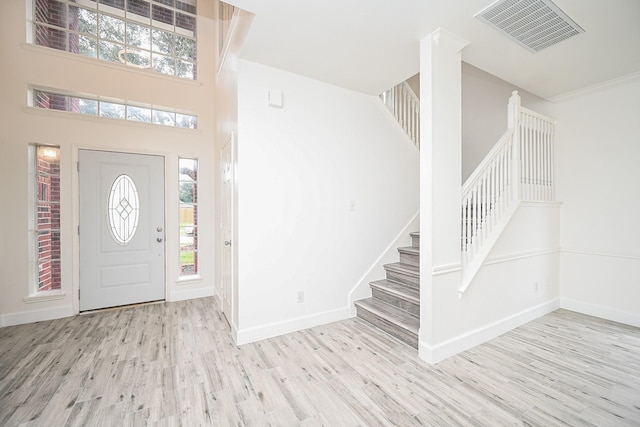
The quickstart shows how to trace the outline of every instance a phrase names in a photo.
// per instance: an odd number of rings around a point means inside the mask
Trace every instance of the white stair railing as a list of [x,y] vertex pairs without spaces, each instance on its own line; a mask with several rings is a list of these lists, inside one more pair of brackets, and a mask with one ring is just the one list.
[[553,144],[554,120],[521,107],[520,97],[515,90],[510,99],[508,108],[509,128],[464,184],[462,190],[462,222],[461,233],[462,255],[462,284],[460,288],[460,298],[464,294],[502,232],[515,212],[520,201],[552,201],[554,197],[553,168]]
[[532,201],[554,201],[553,168],[553,143],[554,122],[549,118],[524,108],[520,108],[520,146],[521,168],[521,199]]
[[380,96],[384,104],[394,116],[400,125],[415,145],[419,148],[420,140],[420,101],[407,82],[405,81],[382,93]]
[[462,264],[468,264],[470,259],[475,255],[488,235],[490,235],[498,220],[504,216],[504,212],[509,209],[514,199],[512,192],[513,172],[513,145],[515,133],[513,129],[508,129],[484,160],[481,168],[477,168],[462,187],[462,249],[466,262]]

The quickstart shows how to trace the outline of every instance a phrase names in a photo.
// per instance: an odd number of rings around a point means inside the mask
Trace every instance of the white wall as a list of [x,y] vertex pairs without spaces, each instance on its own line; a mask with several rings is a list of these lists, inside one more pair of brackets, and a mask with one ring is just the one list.
[[[398,233],[418,211],[418,152],[408,139],[399,134],[376,98],[254,63],[241,61],[239,65],[238,201],[239,301],[239,344],[350,316],[349,293]],[[283,108],[268,107],[267,98],[269,89],[283,92]],[[305,303],[296,303],[297,291],[304,291]],[[355,201],[355,211],[349,211],[350,201]]]
[[518,90],[522,100],[522,106],[540,113],[550,115],[551,103],[542,99],[476,67],[463,62],[462,69],[462,183],[466,180],[507,129],[507,106],[513,90]]
[[640,223],[637,219],[640,208],[640,119],[640,81],[637,77],[622,84],[588,94],[558,102],[554,113],[558,119],[556,139],[558,198],[563,201],[561,228],[561,294],[563,307],[640,326]]
[[556,309],[559,304],[559,243],[560,204],[523,203],[518,209],[491,252],[484,265],[472,282],[461,300],[458,296],[458,290],[462,282],[459,266],[450,269],[434,267],[433,304],[430,308],[433,312],[433,342],[424,350],[432,356],[429,361],[433,363],[482,343],[518,326]]
[[[0,264],[0,324],[20,323],[73,314],[77,309],[78,274],[77,219],[77,176],[74,163],[81,148],[157,154],[165,157],[166,221],[166,286],[168,299],[180,299],[214,294],[213,262],[207,262],[214,259],[214,222],[207,219],[213,216],[214,199],[213,146],[214,131],[213,108],[215,65],[214,49],[215,29],[212,6],[205,2],[200,7],[198,23],[199,49],[198,82],[166,77],[117,64],[106,66],[104,62],[35,46],[25,45],[27,22],[25,0],[5,0],[0,3],[0,25],[3,29],[1,38],[0,81],[0,194],[2,202]],[[28,146],[34,143],[53,144],[61,146],[62,276],[63,298],[51,301],[28,302],[29,291],[27,214],[28,164],[27,158]],[[27,90],[30,84],[94,96],[110,97],[193,112],[200,118],[198,131],[168,128],[154,125],[80,116],[70,113],[37,110],[27,106]],[[200,276],[189,282],[179,281],[178,240],[178,156],[200,159],[199,222]]]

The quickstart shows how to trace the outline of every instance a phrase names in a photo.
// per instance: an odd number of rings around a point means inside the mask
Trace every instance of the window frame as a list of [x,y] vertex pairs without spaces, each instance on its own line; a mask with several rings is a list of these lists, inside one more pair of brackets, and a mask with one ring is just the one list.
[[[178,160],[178,215],[179,219],[178,224],[178,253],[179,281],[187,280],[199,277],[199,235],[198,212],[199,201],[198,197],[199,187],[199,159],[195,157],[186,157],[180,156]],[[184,184],[189,184],[193,185],[192,200],[190,204],[193,209],[193,224],[189,225],[183,225],[182,221],[183,211],[184,208],[181,196],[182,188]],[[193,166],[192,171],[194,176],[190,176],[190,180],[182,179],[183,171],[182,161],[191,162]],[[185,271],[184,267],[188,264],[183,264],[183,254],[193,252],[193,271]],[[184,249],[182,240],[183,236],[187,238],[191,236],[193,239],[192,248]],[[190,227],[192,229],[191,233],[187,232]]]
[[[188,0],[179,0],[172,6],[165,1],[151,0],[122,0],[122,8],[113,6],[94,0],[30,0],[29,5],[29,31],[27,37],[28,43],[110,63],[134,67],[163,75],[189,80],[197,81],[197,52],[198,48],[197,33],[197,7]],[[104,21],[122,22],[123,28],[118,41],[100,32]],[[134,25],[148,31],[148,36],[143,38],[147,46],[140,45],[134,39],[130,39],[128,28]],[[81,29],[80,9],[89,14],[95,14],[95,27],[88,32]],[[39,16],[39,2],[46,2],[47,6],[55,3],[63,12],[54,11],[49,15]],[[161,38],[163,34],[170,36],[170,49],[158,48],[159,44],[155,43],[154,32]],[[131,2],[146,5],[149,17],[134,12],[136,5]],[[83,42],[92,47],[83,54],[82,49]],[[170,17],[171,23],[160,20],[163,14]],[[190,49],[179,49],[185,45],[191,45]],[[44,35],[42,39],[48,43],[40,43],[40,35]],[[132,58],[137,56],[141,57],[136,62]],[[110,45],[112,51],[109,55],[107,50]],[[167,72],[167,65],[173,72]],[[144,56],[149,62],[144,64]],[[121,49],[114,53],[117,46]]]
[[[198,115],[169,108],[158,108],[148,104],[131,102],[123,100],[78,94],[37,87],[30,87],[28,97],[30,106],[43,110],[58,111],[105,119],[122,120],[128,122],[142,123],[179,129],[198,130]],[[102,114],[102,109],[108,104],[122,106],[122,117],[117,117],[110,115]],[[131,111],[136,109],[149,111],[149,120],[140,120],[131,115]],[[96,103],[96,112],[92,113],[81,111],[80,102],[91,102]],[[41,100],[43,96],[48,96],[50,102],[53,98],[57,99],[57,107],[63,106],[64,108],[52,108],[51,103],[45,105]],[[157,114],[170,115],[170,123],[163,123],[159,120],[156,120]]]
[[[28,217],[29,279],[29,296],[24,302],[31,302],[40,300],[55,299],[63,297],[61,242],[62,233],[61,196],[61,151],[60,146],[43,144],[30,144],[28,148],[29,174],[29,213]],[[56,167],[57,171],[49,176],[54,178],[57,182],[49,182],[49,194],[58,194],[53,200],[41,200],[40,193],[40,187],[45,184],[39,178],[46,176],[40,169],[38,152],[40,150],[55,150]],[[41,267],[40,246],[40,231],[47,231],[52,236],[51,244],[55,246],[48,251],[54,254],[49,261],[49,270],[54,276],[53,280],[55,285],[57,280],[57,286],[50,289],[42,289],[43,276],[45,273]],[[39,208],[45,203],[57,206],[57,228],[50,222],[50,228],[41,229],[39,225]],[[57,239],[52,238],[57,232]]]

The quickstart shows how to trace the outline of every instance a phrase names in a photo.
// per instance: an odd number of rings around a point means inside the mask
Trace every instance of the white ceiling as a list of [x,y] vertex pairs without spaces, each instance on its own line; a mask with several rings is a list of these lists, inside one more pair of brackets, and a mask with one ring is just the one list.
[[419,41],[440,26],[471,43],[462,51],[462,60],[546,99],[552,99],[610,81],[640,74],[640,0],[554,0],[555,4],[584,29],[584,33],[535,54],[517,45],[473,16],[495,0],[227,0],[231,3],[256,15],[242,54],[243,58],[369,94],[377,94],[419,72]]

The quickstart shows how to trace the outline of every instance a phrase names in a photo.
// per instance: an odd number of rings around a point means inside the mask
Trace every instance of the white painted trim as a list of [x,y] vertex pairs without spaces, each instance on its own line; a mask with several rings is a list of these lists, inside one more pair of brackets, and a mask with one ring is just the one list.
[[561,248],[561,253],[595,256],[604,257],[608,257],[624,259],[640,260],[640,254],[633,254],[620,252],[604,251],[600,251],[588,249],[566,248]]
[[350,306],[338,309],[310,315],[250,328],[238,330],[235,336],[236,345],[241,345],[290,333],[330,323],[347,319],[352,317]]
[[434,41],[436,45],[440,45],[440,43],[446,39],[446,41],[451,42],[458,53],[462,51],[470,42],[447,30],[441,27],[440,27],[431,33]]
[[553,102],[564,102],[585,95],[610,88],[630,82],[640,78],[640,72],[635,72],[630,74],[593,85],[548,98],[548,101]]
[[561,251],[558,249],[552,249],[550,250],[546,250],[530,251],[498,256],[489,258],[483,265],[484,266],[492,265],[502,263],[518,260],[535,257],[554,254],[557,254]]
[[44,291],[38,292],[23,298],[23,301],[28,304],[32,303],[36,303],[64,299],[66,294],[57,289],[53,291]]
[[476,329],[467,332],[434,346],[431,346],[421,341],[419,343],[419,352],[420,358],[431,364],[435,364],[447,358],[484,343],[520,326],[554,311],[560,307],[560,302],[558,298],[554,299],[524,310]]
[[564,202],[558,201],[521,201],[520,203],[520,207],[526,207],[547,208],[560,208],[563,203]]
[[[243,9],[237,8],[234,12],[229,28],[228,27],[227,39],[222,52],[220,52],[217,67],[217,75],[219,75],[224,68],[228,66],[235,68],[236,64],[229,65],[229,59],[233,57],[233,63],[237,59],[244,43],[244,40],[251,26],[254,16],[253,14]],[[215,49],[219,50],[218,45]]]
[[173,302],[207,297],[216,296],[216,292],[214,286],[203,288],[202,287],[194,289],[172,289],[169,293],[169,297],[166,301]]
[[119,63],[111,62],[54,49],[41,46],[30,43],[21,43],[22,48],[27,51],[61,58],[67,61],[74,61],[89,64],[103,68],[109,68],[141,75],[146,79],[151,78],[155,78],[185,85],[192,86],[202,86],[202,83],[197,80],[192,80],[160,73],[151,70],[147,70],[136,68]]
[[41,309],[25,311],[14,313],[0,314],[0,327],[24,324],[63,318],[73,316],[74,314],[72,305],[63,306]]
[[[238,30],[238,22],[239,18],[240,8],[236,8],[233,12],[232,18],[228,28],[227,29],[227,33],[225,36],[224,44],[220,53],[219,49],[220,43],[219,39],[217,48],[219,52],[219,57],[217,70],[217,74],[219,75],[226,61],[227,56],[231,48],[231,44],[234,39],[235,35]],[[217,36],[221,37],[219,30]]]
[[371,296],[371,291],[369,287],[370,282],[384,278],[384,264],[397,261],[398,257],[398,247],[407,246],[406,242],[410,242],[410,233],[419,230],[419,212],[416,212],[405,226],[396,236],[358,281],[348,294],[348,303],[351,308],[351,317],[356,317],[356,309],[353,303],[355,300]]
[[214,298],[217,304],[221,315],[227,322],[230,327],[230,333],[234,342],[237,343],[238,333],[237,325],[223,313],[222,308],[222,301],[220,293],[217,289],[215,293]]
[[181,286],[187,285],[195,283],[200,283],[202,282],[202,278],[197,272],[196,274],[185,276],[181,276],[175,281],[176,285]]
[[[514,253],[505,255],[495,256],[487,259],[482,265],[482,267],[502,263],[535,257],[553,254],[559,254],[561,249],[552,249],[550,250],[542,250],[522,252]],[[445,275],[461,271],[462,268],[460,263],[453,263],[433,267],[432,272],[433,276]]]
[[61,119],[70,119],[96,123],[114,125],[126,126],[130,127],[145,128],[151,130],[174,132],[195,135],[201,135],[203,130],[178,127],[174,126],[166,126],[159,124],[149,123],[132,120],[121,119],[98,116],[91,115],[68,111],[54,110],[28,106],[20,107],[24,113],[41,115]]
[[560,297],[560,307],[564,309],[612,321],[629,325],[636,327],[640,327],[640,314],[620,310],[568,298],[564,298]]
[[432,267],[432,276],[446,275],[447,274],[458,272],[462,270],[462,266],[461,263],[453,263],[449,264],[445,264],[438,266],[436,266]]

